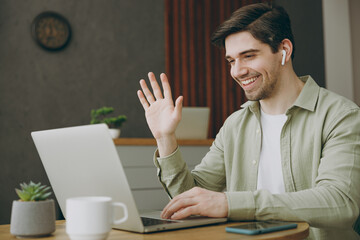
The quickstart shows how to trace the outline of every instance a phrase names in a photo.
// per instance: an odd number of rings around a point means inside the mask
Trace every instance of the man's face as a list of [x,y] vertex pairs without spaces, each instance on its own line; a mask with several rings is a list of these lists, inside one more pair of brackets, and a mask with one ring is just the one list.
[[280,68],[279,53],[272,53],[270,46],[261,42],[253,37],[249,32],[243,31],[245,32],[240,32],[229,35],[225,40],[226,59],[229,63],[231,68],[230,73],[233,78],[243,89],[247,98],[254,101],[261,100],[272,97],[276,93],[277,81]]

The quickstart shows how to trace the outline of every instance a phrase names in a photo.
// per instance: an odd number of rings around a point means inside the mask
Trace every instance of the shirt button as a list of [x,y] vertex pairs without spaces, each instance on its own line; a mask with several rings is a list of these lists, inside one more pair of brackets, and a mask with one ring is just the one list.
[[253,160],[252,163],[254,165],[256,165],[257,161],[255,160]]
[[260,133],[260,129],[258,128],[256,131],[257,134]]

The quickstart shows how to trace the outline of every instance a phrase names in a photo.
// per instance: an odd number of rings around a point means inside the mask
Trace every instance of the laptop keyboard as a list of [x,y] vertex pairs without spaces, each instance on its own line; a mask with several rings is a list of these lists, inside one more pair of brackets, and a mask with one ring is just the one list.
[[149,226],[163,224],[168,224],[180,222],[178,221],[157,219],[153,218],[141,217],[142,221],[144,226]]

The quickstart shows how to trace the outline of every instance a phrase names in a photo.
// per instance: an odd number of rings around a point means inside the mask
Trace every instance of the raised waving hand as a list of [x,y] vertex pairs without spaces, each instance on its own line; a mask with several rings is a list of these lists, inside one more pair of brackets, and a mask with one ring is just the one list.
[[160,76],[161,82],[163,89],[163,94],[160,87],[157,82],[154,74],[151,71],[148,75],[153,94],[149,89],[144,79],[139,80],[142,91],[138,89],[137,95],[145,111],[145,114],[148,125],[153,135],[157,142],[160,156],[165,156],[171,154],[176,149],[177,145],[175,134],[175,130],[181,119],[182,104],[183,98],[182,96],[178,97],[174,103],[172,98],[171,89],[167,77],[163,72]]

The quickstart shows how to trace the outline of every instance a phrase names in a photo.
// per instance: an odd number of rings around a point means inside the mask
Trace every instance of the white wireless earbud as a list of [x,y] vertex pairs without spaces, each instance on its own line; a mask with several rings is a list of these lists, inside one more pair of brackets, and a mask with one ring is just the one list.
[[285,64],[286,52],[287,51],[283,50],[282,51],[283,56],[282,54],[282,60],[281,65],[284,65]]

